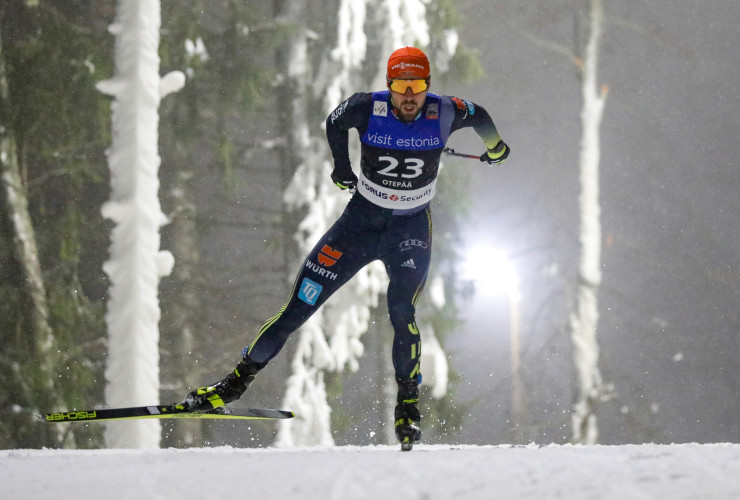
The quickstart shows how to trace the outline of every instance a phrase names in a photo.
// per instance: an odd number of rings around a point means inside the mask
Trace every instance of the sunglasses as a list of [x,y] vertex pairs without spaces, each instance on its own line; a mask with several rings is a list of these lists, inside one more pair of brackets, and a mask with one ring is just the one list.
[[391,91],[403,94],[410,88],[413,94],[418,94],[428,89],[429,79],[417,79],[415,80],[389,80],[388,84]]

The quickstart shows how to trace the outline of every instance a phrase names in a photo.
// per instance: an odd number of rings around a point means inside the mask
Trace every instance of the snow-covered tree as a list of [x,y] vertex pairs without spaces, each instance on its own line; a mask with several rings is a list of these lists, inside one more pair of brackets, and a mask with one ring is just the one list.
[[[330,423],[330,409],[326,399],[324,371],[342,369],[346,363],[352,368],[364,351],[359,336],[366,330],[370,306],[376,305],[383,279],[377,266],[368,266],[327,304],[316,312],[296,334],[298,338],[285,397],[285,406],[295,408],[301,419],[281,423],[276,444],[280,446],[323,444],[333,444]],[[301,253],[306,254],[336,218],[346,202],[346,193],[339,192],[326,181],[326,171],[331,168],[330,157],[325,138],[320,132],[309,135],[310,124],[306,119],[293,121],[294,137],[300,137],[309,146],[284,196],[285,203],[294,210],[307,210],[307,215],[299,225],[296,240]],[[366,37],[364,32],[365,2],[341,1],[339,5],[336,46],[321,60],[313,91],[322,104],[321,108],[325,116],[347,96],[357,90],[358,72],[365,59]],[[308,55],[305,50],[296,53],[303,54],[303,61],[292,60],[291,68],[308,71],[307,60]],[[349,291],[355,291],[357,286],[364,289],[363,300],[353,301]],[[294,17],[289,21],[300,25],[300,18]],[[299,40],[294,40],[295,49],[300,49]],[[307,102],[300,102],[298,106],[307,107]]]
[[[116,37],[114,78],[98,83],[100,91],[113,97],[112,108],[113,143],[108,153],[112,189],[110,199],[102,208],[103,215],[116,223],[111,237],[110,256],[103,269],[110,278],[107,316],[109,343],[109,354],[106,372],[106,401],[111,406],[152,404],[159,400],[159,320],[158,287],[160,278],[170,273],[174,260],[169,252],[160,250],[159,228],[167,222],[159,203],[158,107],[162,97],[181,88],[184,83],[184,75],[178,71],[159,78],[159,56],[160,0],[119,0],[116,21],[108,28]],[[107,425],[105,436],[109,447],[158,448],[160,440],[160,426],[157,420]]]
[[[601,401],[608,398],[610,390],[604,383],[598,366],[599,356],[599,347],[597,339],[598,311],[597,293],[601,283],[601,243],[602,235],[600,219],[599,180],[600,156],[600,128],[608,87],[598,85],[598,64],[604,14],[602,0],[589,0],[587,38],[583,53],[541,38],[536,34],[526,31],[520,31],[524,37],[537,45],[565,56],[576,65],[581,87],[581,136],[579,156],[579,228],[578,241],[579,255],[577,276],[575,280],[573,298],[568,305],[568,326],[573,347],[576,376],[575,397],[571,413],[572,441],[579,443],[595,443],[598,438],[598,428],[596,418],[596,405]],[[577,19],[582,14],[573,12]]]

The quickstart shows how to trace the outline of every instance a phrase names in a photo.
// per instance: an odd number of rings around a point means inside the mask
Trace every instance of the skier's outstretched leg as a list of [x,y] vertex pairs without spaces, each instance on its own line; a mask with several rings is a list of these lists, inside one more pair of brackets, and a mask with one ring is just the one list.
[[404,218],[403,223],[392,229],[383,258],[390,280],[388,290],[388,305],[391,322],[394,329],[393,352],[393,361],[398,388],[397,403],[395,410],[395,434],[406,451],[421,438],[420,422],[421,416],[418,409],[419,393],[419,385],[421,378],[421,336],[415,320],[416,305],[425,285],[431,257],[431,217],[428,209]]
[[360,269],[375,258],[374,251],[377,247],[377,232],[346,224],[346,212],[320,240],[309,254],[302,266],[287,302],[276,315],[271,318],[262,326],[251,345],[244,350],[242,359],[233,372],[218,383],[197,389],[188,394],[182,405],[193,411],[211,411],[240,398],[254,379],[256,374],[282,349],[290,334],[299,328],[325,301]]

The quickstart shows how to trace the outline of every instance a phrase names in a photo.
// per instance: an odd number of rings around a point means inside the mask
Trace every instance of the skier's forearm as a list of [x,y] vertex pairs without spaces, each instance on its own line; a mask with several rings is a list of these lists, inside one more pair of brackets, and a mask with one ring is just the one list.
[[348,179],[353,177],[348,147],[349,135],[348,131],[353,128],[358,130],[360,137],[366,128],[369,120],[373,93],[356,93],[335,108],[326,120],[326,133],[329,145],[333,156],[335,171],[341,178]]
[[352,172],[348,144],[349,134],[347,130],[342,130],[333,123],[330,117],[326,122],[326,132],[327,138],[332,154],[334,161],[334,169],[344,176]]
[[491,150],[495,148],[498,143],[502,140],[493,121],[487,111],[482,107],[476,105],[476,112],[473,116],[475,119],[473,126],[474,130],[484,143],[487,149]]

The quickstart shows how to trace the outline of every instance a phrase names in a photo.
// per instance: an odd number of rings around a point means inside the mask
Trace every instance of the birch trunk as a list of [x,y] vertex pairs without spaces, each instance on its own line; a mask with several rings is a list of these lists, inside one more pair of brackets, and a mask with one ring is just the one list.
[[599,169],[600,155],[599,132],[606,95],[605,89],[599,91],[597,81],[598,58],[603,16],[602,0],[591,0],[589,37],[582,69],[582,90],[583,106],[581,114],[582,128],[580,163],[580,230],[579,234],[580,254],[579,271],[575,310],[571,312],[570,323],[577,377],[575,400],[572,416],[573,442],[592,445],[598,441],[598,430],[596,414],[596,406],[604,394],[603,381],[598,367],[599,349],[597,340],[598,306],[597,294],[601,281],[601,236],[599,190]]
[[[0,195],[0,209],[6,219],[12,241],[12,253],[18,269],[24,305],[19,308],[25,324],[23,330],[29,333],[28,349],[28,363],[16,363],[18,371],[13,378],[19,384],[24,400],[40,412],[64,409],[64,404],[55,381],[58,377],[58,358],[56,342],[48,320],[49,314],[33,224],[29,213],[26,191],[21,178],[16,137],[8,118],[11,107],[2,38],[0,33],[0,119],[0,183],[2,191]],[[49,433],[55,444],[62,444],[63,436],[62,429],[43,430]]]

